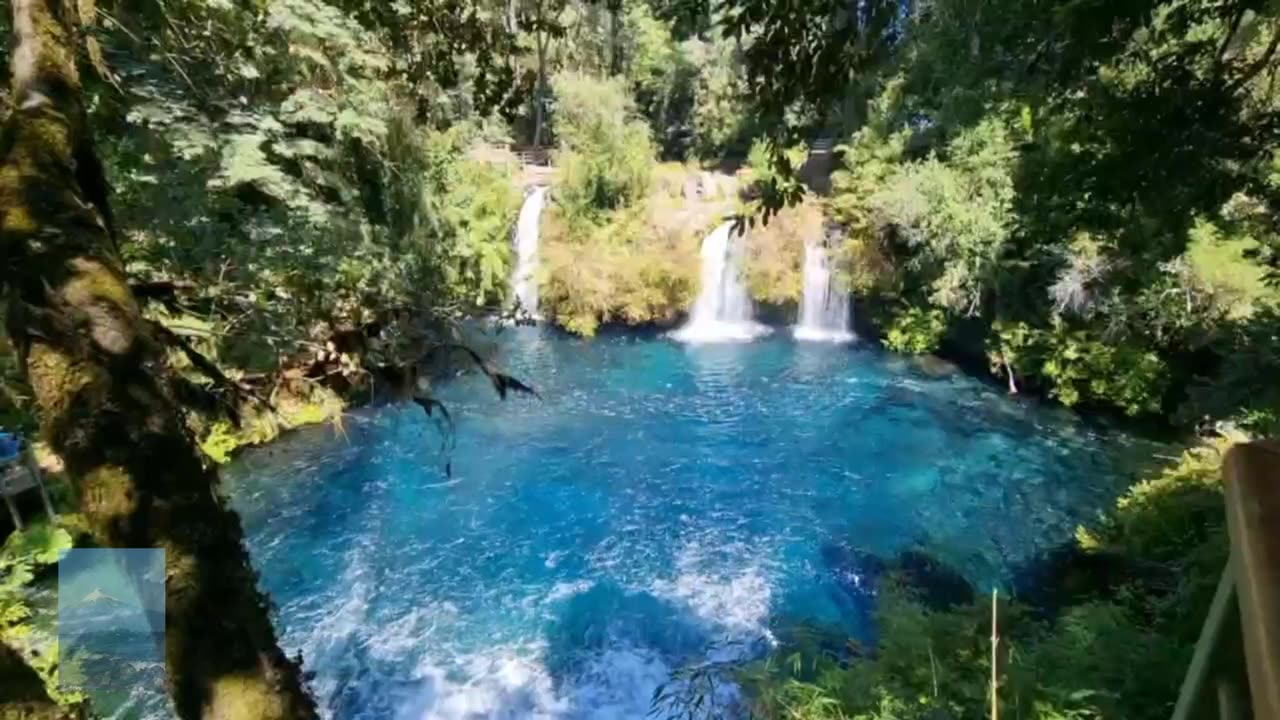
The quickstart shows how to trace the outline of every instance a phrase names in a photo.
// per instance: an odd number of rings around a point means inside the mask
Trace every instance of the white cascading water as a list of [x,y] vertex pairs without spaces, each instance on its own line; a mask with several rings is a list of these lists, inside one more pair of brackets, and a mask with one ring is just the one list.
[[855,338],[850,328],[851,308],[849,293],[836,286],[831,270],[828,250],[820,239],[806,244],[803,278],[803,294],[799,322],[794,331],[794,337],[799,340],[827,342],[849,342]]
[[540,218],[545,202],[547,187],[539,186],[532,191],[525,200],[519,213],[516,231],[513,244],[516,252],[516,262],[511,281],[515,296],[519,303],[520,308],[531,316],[537,317],[539,296],[536,274],[538,267],[539,226]]
[[701,248],[701,282],[700,293],[691,311],[687,323],[672,334],[675,339],[690,343],[741,341],[751,340],[770,331],[753,320],[754,306],[743,283],[737,261],[737,247],[733,240],[733,222],[724,222],[704,239]]

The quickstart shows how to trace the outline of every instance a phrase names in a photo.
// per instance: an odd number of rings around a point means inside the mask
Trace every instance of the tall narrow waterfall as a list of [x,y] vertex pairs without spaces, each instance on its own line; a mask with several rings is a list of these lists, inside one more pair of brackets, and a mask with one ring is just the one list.
[[835,285],[827,249],[821,239],[806,243],[803,279],[803,294],[799,323],[794,330],[794,337],[799,340],[835,342],[849,342],[854,337],[850,329],[851,307],[849,294]]
[[704,239],[701,248],[701,282],[700,293],[691,311],[688,322],[673,334],[676,339],[686,342],[717,342],[750,340],[768,332],[767,328],[753,321],[754,307],[741,278],[738,262],[738,244],[734,242],[733,222],[725,222]]
[[547,187],[541,186],[534,189],[523,203],[518,219],[514,242],[516,261],[511,281],[515,296],[524,312],[532,316],[537,316],[539,298],[537,281],[535,275],[538,268],[539,222],[544,205]]

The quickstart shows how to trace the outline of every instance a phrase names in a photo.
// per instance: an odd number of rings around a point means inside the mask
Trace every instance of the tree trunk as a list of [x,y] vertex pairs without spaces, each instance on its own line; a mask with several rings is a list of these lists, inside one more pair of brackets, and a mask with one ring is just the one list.
[[1002,361],[1007,375],[1008,385],[1008,392],[1010,395],[1019,393],[1014,372],[1007,358],[1002,356]]
[[546,81],[545,57],[546,51],[546,30],[543,26],[542,7],[539,3],[537,16],[538,30],[535,38],[537,57],[537,81],[534,100],[535,106],[535,125],[532,145],[536,148],[541,147],[543,130]]
[[43,682],[36,672],[26,665],[22,657],[7,645],[0,643],[0,718],[20,720],[84,720],[86,715],[84,706],[63,708],[49,698]]
[[610,19],[610,39],[609,76],[622,74],[622,53],[620,36],[621,32],[621,20],[622,4],[620,0],[610,3],[609,9]]
[[153,337],[128,286],[107,223],[104,187],[94,187],[97,165],[77,74],[71,22],[72,4],[54,0],[12,0],[16,46],[12,63],[13,110],[0,135],[0,251],[9,311],[8,329],[33,390],[44,436],[61,457],[79,492],[80,507],[97,542],[102,546],[160,548],[166,552],[166,661],[169,689],[179,715],[186,720],[288,720],[316,718],[315,705],[304,690],[298,663],[287,658],[277,644],[266,596],[257,590],[238,519],[217,494],[217,474],[204,466],[175,399],[163,347]]

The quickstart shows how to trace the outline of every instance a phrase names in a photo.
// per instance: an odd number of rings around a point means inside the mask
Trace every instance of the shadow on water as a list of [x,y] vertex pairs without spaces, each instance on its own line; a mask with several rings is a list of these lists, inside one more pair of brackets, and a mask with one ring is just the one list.
[[714,638],[707,628],[689,616],[688,610],[644,591],[631,591],[609,582],[602,582],[566,600],[547,631],[546,665],[557,691],[598,669],[594,666],[603,654],[612,651],[629,652],[656,657],[669,667],[675,667],[698,657]]
[[1127,586],[1138,584],[1154,596],[1171,595],[1179,588],[1182,579],[1173,568],[1154,562],[1144,563],[1117,553],[1083,549],[1074,542],[1067,542],[1030,558],[1012,571],[1012,590],[1015,598],[1032,609],[1037,615],[1046,619],[1055,617],[1065,608],[1092,600],[1115,599]]

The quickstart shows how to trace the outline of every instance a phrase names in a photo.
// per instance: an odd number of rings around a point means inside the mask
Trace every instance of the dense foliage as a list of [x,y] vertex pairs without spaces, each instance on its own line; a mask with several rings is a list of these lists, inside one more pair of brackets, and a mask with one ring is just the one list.
[[56,563],[61,553],[72,547],[72,535],[61,527],[45,524],[41,524],[11,534],[0,548],[0,643],[23,649],[28,661],[40,676],[50,694],[59,702],[71,704],[82,701],[83,696],[68,687],[60,687],[56,636],[50,643],[38,648],[31,644],[33,613],[29,596],[29,586],[37,574]]
[[[404,384],[465,317],[509,311],[510,238],[523,188],[547,178],[522,167],[507,145],[551,147],[555,168],[538,275],[546,317],[572,332],[591,336],[604,323],[672,323],[698,292],[698,240],[730,214],[746,220],[745,280],[756,299],[785,307],[800,297],[804,243],[839,225],[841,277],[858,295],[890,350],[975,358],[1013,391],[1038,392],[1063,404],[1161,420],[1182,429],[1235,426],[1255,435],[1280,430],[1280,158],[1280,22],[1275,4],[1255,0],[807,2],[530,0],[393,3],[365,0],[155,1],[78,3],[86,97],[110,202],[111,237],[184,385],[181,400],[210,460],[223,462],[242,442],[268,440],[280,428],[334,416],[346,401]],[[1073,593],[1051,612],[1033,600],[1003,609],[1013,648],[1002,669],[1009,709],[1053,718],[1162,716],[1223,558],[1214,451],[1200,448],[1133,489],[1095,530],[1081,532],[1079,553],[1115,559],[1130,572],[1119,585]],[[769,717],[944,717],[976,715],[985,697],[984,607],[930,610],[904,586],[881,594],[879,647],[873,658],[810,658],[751,670],[760,712]],[[62,536],[13,536],[0,558],[0,635],[14,634],[27,613],[19,593]],[[808,137],[838,135],[843,160],[829,195],[818,197],[797,180]],[[33,428],[31,389],[16,362],[1,367],[5,427]],[[1136,686],[1132,666],[1151,669]]]
[[852,134],[830,206],[849,232],[844,254],[849,280],[863,294],[880,300],[891,346],[918,352],[936,349],[938,341],[968,355],[983,345],[995,371],[1015,386],[1037,386],[1063,403],[1115,408],[1127,414],[1238,420],[1264,430],[1270,413],[1251,403],[1222,404],[1188,388],[1211,385],[1221,394],[1245,351],[1240,339],[1274,334],[1275,291],[1261,281],[1274,242],[1275,146],[1280,105],[1275,90],[1277,17],[1247,4],[1180,1],[1106,12],[1074,6],[1054,15],[1033,4],[1011,3],[978,15],[971,27],[954,22],[968,11],[963,2],[929,2],[903,20],[906,36],[878,71],[865,125]]

